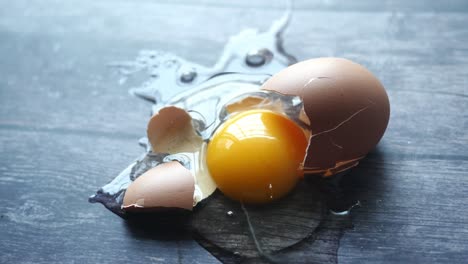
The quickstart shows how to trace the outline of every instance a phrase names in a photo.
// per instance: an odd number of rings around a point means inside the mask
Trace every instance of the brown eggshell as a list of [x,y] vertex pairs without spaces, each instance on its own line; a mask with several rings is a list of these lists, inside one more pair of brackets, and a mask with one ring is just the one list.
[[176,161],[162,164],[149,170],[137,178],[127,189],[124,197],[122,209],[126,211],[152,211],[156,209],[167,208],[179,208],[192,210],[194,202],[194,187],[195,185],[194,178],[190,171]]
[[388,97],[384,88],[377,78],[370,72],[362,66],[349,60],[341,58],[319,58],[305,61],[292,65],[271,77],[261,88],[276,91],[283,94],[300,96],[303,100],[305,111],[310,120],[311,137],[306,157],[304,163],[306,173],[329,176],[354,166],[377,144],[383,135],[388,123],[390,110]]
[[147,129],[147,135],[154,152],[167,153],[173,154],[183,152],[192,152],[198,150],[203,142],[202,138],[198,136],[192,124],[192,118],[185,110],[172,106],[162,108],[162,109],[150,119]]

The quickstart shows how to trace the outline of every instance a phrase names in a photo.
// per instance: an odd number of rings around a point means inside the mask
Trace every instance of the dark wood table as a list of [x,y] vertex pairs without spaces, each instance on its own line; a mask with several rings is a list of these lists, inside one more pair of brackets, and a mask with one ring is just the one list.
[[[199,245],[188,235],[158,235],[133,230],[121,219],[99,205],[90,205],[86,198],[107,182],[143,151],[136,142],[144,133],[151,105],[127,94],[129,85],[119,85],[118,74],[107,66],[112,61],[133,59],[140,49],[159,49],[171,51],[190,60],[210,65],[216,61],[228,37],[247,27],[266,29],[284,10],[284,2],[256,1],[185,1],[35,1],[1,1],[0,16],[0,263],[218,263],[217,259]],[[329,254],[328,262],[351,263],[466,263],[468,255],[468,1],[367,1],[295,1],[292,21],[285,35],[285,48],[300,59],[324,56],[346,57],[364,65],[380,78],[387,90],[391,101],[391,118],[387,132],[377,148],[348,177],[345,191],[360,200],[361,205],[352,211],[352,225],[336,242],[336,251]]]

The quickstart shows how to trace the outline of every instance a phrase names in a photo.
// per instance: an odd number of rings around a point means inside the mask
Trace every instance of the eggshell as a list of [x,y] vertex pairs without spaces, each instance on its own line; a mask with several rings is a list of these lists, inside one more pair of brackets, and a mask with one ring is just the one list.
[[283,94],[300,96],[303,100],[305,111],[310,120],[311,137],[304,163],[305,173],[329,176],[355,166],[377,144],[383,135],[388,123],[390,110],[388,97],[384,88],[377,78],[370,72],[362,66],[349,60],[341,58],[319,58],[305,61],[292,65],[271,77],[261,88],[276,91]]
[[122,209],[126,211],[150,211],[163,208],[179,208],[192,210],[194,202],[193,198],[195,185],[194,178],[190,171],[176,161],[164,163],[149,170],[137,178],[127,189],[124,197]]
[[[206,145],[201,137],[197,133],[192,123],[192,118],[186,110],[173,106],[169,106],[161,109],[149,120],[147,131],[147,135],[153,151],[161,153],[177,154],[184,153],[187,158],[191,161],[190,166],[191,173],[195,176],[195,190],[194,202],[197,203],[211,195],[216,189],[216,185],[210,175],[206,167],[205,160],[203,157]],[[164,173],[170,176],[173,172],[165,171]]]
[[198,136],[192,124],[192,118],[185,110],[172,106],[162,108],[162,109],[150,119],[147,129],[147,135],[154,152],[167,153],[173,154],[183,152],[191,152],[199,150],[203,142],[202,138]]

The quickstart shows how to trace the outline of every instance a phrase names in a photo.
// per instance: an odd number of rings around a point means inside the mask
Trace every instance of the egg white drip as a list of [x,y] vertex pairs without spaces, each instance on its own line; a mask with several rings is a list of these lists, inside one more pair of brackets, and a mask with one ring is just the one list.
[[193,207],[201,201],[208,197],[215,191],[217,187],[208,170],[206,164],[206,160],[203,158],[205,154],[207,144],[203,142],[200,147],[200,151],[191,152],[179,153],[167,156],[164,161],[170,161],[174,160],[180,162],[183,166],[189,170],[194,178],[195,186],[194,185],[193,203]]

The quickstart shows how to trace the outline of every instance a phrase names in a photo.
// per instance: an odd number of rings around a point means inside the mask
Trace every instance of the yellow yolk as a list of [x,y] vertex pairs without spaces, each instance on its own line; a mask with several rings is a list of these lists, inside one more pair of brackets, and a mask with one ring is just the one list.
[[291,120],[284,116],[267,110],[250,110],[238,114],[229,119],[219,127],[209,143],[207,149],[207,166],[212,177],[221,191],[230,198],[241,202],[258,204],[265,203],[281,198],[292,190],[301,176],[303,176],[302,163],[305,156],[308,141],[302,129]]

